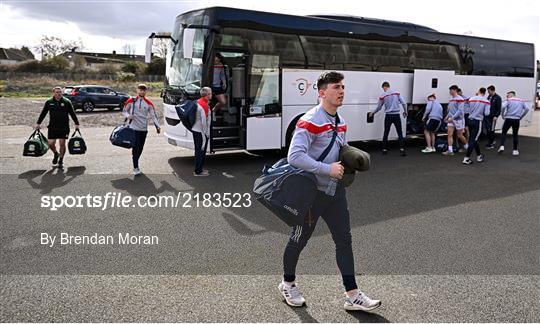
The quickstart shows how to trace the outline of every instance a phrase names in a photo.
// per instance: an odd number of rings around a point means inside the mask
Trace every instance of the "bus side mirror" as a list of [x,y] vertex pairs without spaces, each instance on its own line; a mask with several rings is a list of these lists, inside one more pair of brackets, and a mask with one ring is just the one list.
[[152,58],[153,36],[152,38],[152,34],[146,41],[145,56],[145,63],[150,63]]
[[185,28],[183,32],[183,57],[188,59],[193,58],[193,44],[196,30],[191,28]]

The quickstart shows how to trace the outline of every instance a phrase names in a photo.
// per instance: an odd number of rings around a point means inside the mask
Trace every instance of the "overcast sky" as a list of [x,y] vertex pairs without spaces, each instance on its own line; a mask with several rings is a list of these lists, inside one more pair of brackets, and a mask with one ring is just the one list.
[[430,4],[426,1],[404,0],[367,1],[267,0],[202,1],[190,0],[174,1],[146,0],[142,1],[114,0],[95,0],[91,1],[79,0],[0,0],[0,47],[19,47],[24,45],[32,47],[38,44],[42,35],[55,36],[70,40],[82,39],[86,51],[103,52],[122,51],[122,47],[127,44],[135,46],[137,54],[144,54],[145,39],[152,32],[171,31],[175,16],[185,11],[212,6],[232,6],[240,8],[301,15],[328,13],[345,14],[410,22],[427,26],[442,32],[535,43],[536,57],[540,59],[540,5],[538,1],[530,0],[491,0],[487,1],[455,0]]

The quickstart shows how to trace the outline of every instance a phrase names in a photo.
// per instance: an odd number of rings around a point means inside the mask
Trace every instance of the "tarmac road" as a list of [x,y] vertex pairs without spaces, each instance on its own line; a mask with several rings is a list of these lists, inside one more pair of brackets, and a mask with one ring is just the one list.
[[[90,208],[61,208],[55,212],[39,206],[42,196],[99,195],[114,192],[134,197],[233,192],[249,194],[262,166],[276,160],[278,156],[260,157],[239,153],[216,154],[207,158],[207,166],[212,175],[206,179],[191,176],[193,161],[192,152],[167,145],[163,138],[151,132],[140,164],[145,176],[134,179],[131,175],[130,152],[108,144],[109,127],[82,129],[90,149],[85,156],[67,156],[65,170],[51,169],[49,155],[42,158],[22,158],[20,150],[30,130],[26,126],[1,126],[1,193],[0,266],[1,272],[0,321],[183,321],[348,322],[367,321],[540,322],[539,240],[540,146],[538,112],[533,126],[523,130],[519,158],[487,151],[485,164],[461,165],[462,156],[422,155],[420,140],[409,141],[409,155],[401,159],[395,150],[385,157],[378,153],[378,143],[361,144],[372,156],[372,170],[358,176],[348,191],[358,284],[368,294],[384,302],[376,314],[350,313],[342,309],[342,290],[335,261],[333,242],[323,220],[319,224],[298,265],[299,283],[308,302],[308,307],[293,310],[280,301],[277,290],[281,271],[281,255],[290,230],[255,201],[250,207],[172,208],[111,208],[104,211]],[[67,232],[76,235],[130,233],[159,236],[159,245],[72,245],[47,247],[41,244],[40,235],[45,232],[52,234]]]

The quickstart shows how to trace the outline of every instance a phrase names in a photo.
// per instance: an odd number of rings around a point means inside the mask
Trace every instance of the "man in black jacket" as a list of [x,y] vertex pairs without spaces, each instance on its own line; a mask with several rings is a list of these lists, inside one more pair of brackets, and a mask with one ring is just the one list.
[[[53,88],[53,97],[47,100],[39,117],[36,124],[34,126],[35,130],[41,128],[41,123],[49,112],[48,134],[47,135],[49,147],[54,154],[54,157],[52,163],[54,165],[58,164],[58,167],[63,167],[63,159],[66,149],[66,139],[68,138],[70,130],[69,125],[69,115],[73,119],[76,129],[79,129],[79,123],[72,104],[70,100],[63,97],[62,88],[58,86]],[[60,152],[57,151],[56,146],[56,140],[59,139],[60,148]]]
[[486,149],[493,149],[495,142],[495,129],[497,120],[500,115],[501,111],[502,100],[500,96],[495,92],[495,88],[492,84],[487,88],[488,92],[488,99],[490,102],[490,115],[484,118],[484,126],[486,130],[488,141],[487,146],[486,144]]

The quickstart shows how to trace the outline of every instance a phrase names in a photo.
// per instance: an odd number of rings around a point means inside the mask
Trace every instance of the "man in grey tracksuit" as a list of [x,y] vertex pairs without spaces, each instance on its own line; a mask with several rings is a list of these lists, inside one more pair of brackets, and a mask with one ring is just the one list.
[[[286,302],[291,306],[301,306],[306,302],[295,282],[295,270],[301,251],[305,247],[315,228],[318,218],[322,217],[327,224],[329,228],[336,247],[336,258],[346,292],[344,308],[348,310],[359,310],[370,311],[381,305],[380,301],[371,299],[358,290],[355,275],[349,214],[344,186],[339,181],[343,176],[344,168],[338,160],[341,146],[347,145],[346,136],[347,125],[341,116],[337,112],[338,107],[343,104],[344,95],[343,74],[335,72],[325,72],[318,79],[317,85],[320,103],[301,117],[297,124],[291,143],[288,155],[288,162],[293,166],[315,174],[317,181],[318,194],[303,226],[295,226],[286,246],[283,258],[284,273],[283,280],[279,285],[279,290]],[[335,133],[337,137],[326,157],[321,161],[316,161],[331,143]]]
[[197,101],[197,109],[195,122],[191,130],[193,135],[195,155],[195,165],[194,176],[208,176],[209,172],[203,168],[210,135],[211,112],[209,106],[210,101],[212,97],[212,89],[208,87],[203,87],[200,92],[200,97]]
[[501,137],[501,144],[498,153],[504,153],[504,146],[506,139],[506,135],[509,129],[512,128],[513,142],[513,150],[512,155],[517,156],[519,155],[518,146],[519,140],[518,133],[520,125],[520,120],[524,118],[527,114],[529,112],[529,108],[525,100],[515,97],[516,94],[514,90],[507,93],[507,100],[503,102],[502,107],[502,111],[501,115],[504,120]]
[[486,97],[486,89],[482,87],[478,91],[475,96],[468,99],[469,107],[469,119],[468,124],[469,130],[468,147],[466,151],[466,156],[464,157],[463,164],[472,164],[473,162],[470,158],[473,150],[475,150],[477,157],[477,162],[484,162],[484,156],[480,150],[480,146],[478,141],[481,133],[482,133],[482,123],[485,117],[490,115],[490,101]]
[[130,98],[126,101],[123,112],[124,116],[129,120],[130,120],[129,127],[133,129],[135,133],[135,144],[132,150],[133,171],[134,175],[140,175],[141,173],[139,166],[139,159],[142,153],[147,135],[148,114],[151,118],[158,134],[160,133],[160,127],[154,104],[146,97],[147,86],[144,84],[139,84],[137,90],[138,96]]
[[400,155],[405,157],[404,140],[401,119],[399,112],[400,112],[400,106],[403,106],[403,114],[404,118],[407,118],[407,105],[400,93],[391,89],[389,83],[385,81],[382,85],[384,92],[380,95],[377,107],[374,111],[370,113],[371,117],[379,111],[384,105],[385,109],[385,115],[382,153],[386,155],[388,151],[387,146],[388,136],[392,125],[395,126],[398,138],[400,149]]
[[424,153],[429,153],[436,152],[435,145],[435,135],[439,128],[442,122],[443,116],[443,108],[439,101],[436,98],[435,94],[432,94],[427,97],[428,100],[425,111],[423,116],[423,120],[425,123],[424,133],[427,146],[421,151]]

